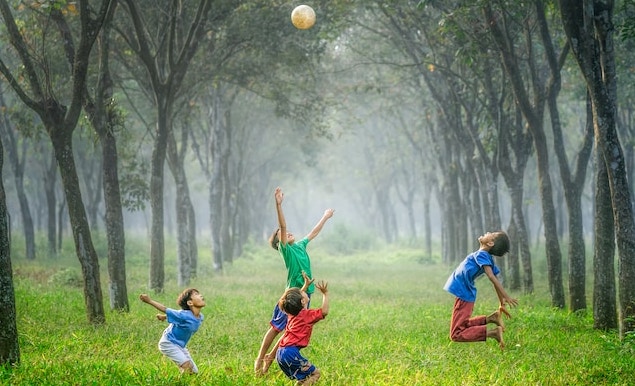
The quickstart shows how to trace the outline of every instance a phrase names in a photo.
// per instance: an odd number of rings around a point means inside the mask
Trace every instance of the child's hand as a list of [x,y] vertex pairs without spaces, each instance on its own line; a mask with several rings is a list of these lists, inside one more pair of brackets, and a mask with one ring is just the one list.
[[302,271],[302,275],[304,280],[304,287],[307,288],[308,288],[309,285],[314,282],[315,279],[311,279],[306,273],[305,271]]
[[319,282],[315,284],[315,287],[319,289],[318,290],[324,294],[327,294],[328,290],[327,286],[328,284],[326,281],[322,280],[319,281]]
[[145,294],[141,294],[139,297],[141,301],[143,301],[145,303],[149,303],[151,301],[151,297],[150,299],[149,295]]
[[504,305],[500,305],[499,308],[499,312],[504,315],[508,318],[511,318],[511,315],[505,307]]
[[326,209],[324,213],[324,217],[327,218],[327,219],[332,217],[334,213],[334,210],[329,208],[330,209]]
[[168,317],[164,314],[157,314],[156,317],[159,321],[165,321],[167,318]]
[[275,190],[274,196],[277,204],[281,204],[283,200],[284,196],[284,195],[280,187],[277,187]]

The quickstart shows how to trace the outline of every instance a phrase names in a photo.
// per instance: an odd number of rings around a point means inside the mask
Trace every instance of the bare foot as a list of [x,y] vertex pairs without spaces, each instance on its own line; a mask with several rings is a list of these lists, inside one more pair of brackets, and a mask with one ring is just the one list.
[[491,334],[492,335],[488,334],[499,342],[499,346],[501,350],[503,350],[505,345],[503,337],[503,329],[500,325],[494,329],[490,330]]
[[494,323],[498,326],[502,328],[504,332],[505,327],[502,314],[500,310],[497,310],[491,314],[486,317],[486,322],[489,323]]

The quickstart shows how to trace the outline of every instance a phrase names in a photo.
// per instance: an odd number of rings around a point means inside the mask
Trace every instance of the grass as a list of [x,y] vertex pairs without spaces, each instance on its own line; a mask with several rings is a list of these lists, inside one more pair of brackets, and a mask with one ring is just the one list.
[[[635,379],[635,345],[632,340],[621,342],[615,332],[594,331],[590,314],[576,315],[550,308],[548,294],[519,295],[521,305],[512,311],[513,318],[506,321],[506,349],[502,352],[494,340],[481,343],[451,343],[448,337],[449,321],[453,299],[441,289],[451,268],[421,258],[416,250],[379,249],[369,253],[344,256],[330,256],[317,244],[311,248],[314,276],[330,281],[331,311],[328,318],[315,326],[310,346],[302,351],[323,373],[320,385],[628,385]],[[220,275],[213,272],[209,255],[201,256],[199,275],[191,284],[206,296],[205,321],[188,345],[200,371],[198,376],[180,377],[177,368],[160,354],[156,346],[165,324],[154,319],[156,311],[138,300],[138,294],[147,291],[148,273],[147,252],[144,245],[128,246],[128,287],[131,309],[129,313],[108,312],[106,325],[95,327],[87,323],[82,292],[69,277],[80,274],[79,265],[71,252],[65,257],[28,262],[18,258],[13,261],[21,361],[16,368],[0,368],[0,384],[31,385],[293,385],[274,364],[266,378],[254,378],[252,367],[274,303],[284,289],[285,271],[281,259],[270,249],[253,248]],[[165,293],[150,295],[170,307],[176,307],[175,298],[182,289],[176,287],[174,257],[167,256]],[[496,307],[495,293],[487,280],[480,280],[475,313],[488,313]],[[102,260],[104,297],[107,293],[106,261]],[[316,293],[311,306],[321,305],[321,297]]]

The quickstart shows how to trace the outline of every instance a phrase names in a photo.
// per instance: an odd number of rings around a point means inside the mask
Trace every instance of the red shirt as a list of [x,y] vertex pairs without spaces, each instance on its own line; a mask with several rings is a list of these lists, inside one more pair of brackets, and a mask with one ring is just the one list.
[[295,316],[288,315],[289,317],[285,332],[280,342],[280,347],[285,347],[296,346],[302,348],[308,346],[312,331],[313,325],[324,318],[321,307],[316,309],[303,309]]

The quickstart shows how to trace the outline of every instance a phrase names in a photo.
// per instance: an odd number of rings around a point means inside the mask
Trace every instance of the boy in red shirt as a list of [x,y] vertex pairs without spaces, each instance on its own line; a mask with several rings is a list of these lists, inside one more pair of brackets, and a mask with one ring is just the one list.
[[327,285],[326,281],[319,281],[315,286],[322,294],[322,308],[308,309],[309,298],[306,292],[296,287],[287,289],[279,301],[279,308],[288,315],[288,321],[284,334],[277,344],[276,359],[280,368],[289,378],[297,381],[299,385],[313,385],[320,377],[320,371],[314,365],[301,355],[300,350],[308,346],[314,324],[326,317],[329,311],[329,301]]

